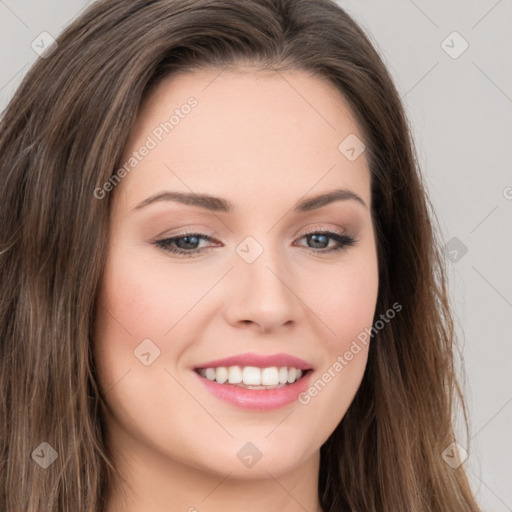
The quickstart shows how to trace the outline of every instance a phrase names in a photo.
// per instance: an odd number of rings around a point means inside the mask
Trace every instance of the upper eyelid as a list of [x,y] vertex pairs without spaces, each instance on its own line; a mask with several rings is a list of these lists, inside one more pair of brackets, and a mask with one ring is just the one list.
[[[215,239],[217,236],[213,231],[205,226],[198,226],[191,228],[177,228],[179,231],[167,234],[168,230],[162,234],[155,237],[156,238],[171,238],[189,235],[204,235]],[[295,231],[294,236],[299,236],[301,232],[303,235],[313,232],[332,232],[338,234],[350,235],[353,229],[346,228],[339,226],[335,227],[325,226],[325,221],[321,221],[317,224],[314,223],[308,227]]]

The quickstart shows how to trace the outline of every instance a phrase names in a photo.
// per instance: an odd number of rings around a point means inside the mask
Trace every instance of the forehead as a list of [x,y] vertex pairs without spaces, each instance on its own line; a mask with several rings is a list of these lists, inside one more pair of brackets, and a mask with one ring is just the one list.
[[[191,191],[233,198],[232,190],[237,190],[239,201],[247,204],[270,194],[294,202],[313,188],[316,193],[326,189],[343,187],[353,189],[370,205],[369,188],[370,179],[365,154],[351,162],[340,149],[340,144],[350,136],[363,141],[363,137],[353,114],[339,91],[328,81],[303,71],[258,71],[243,68],[236,70],[203,69],[171,76],[161,81],[145,99],[124,151],[123,162],[128,162],[131,156],[151,138],[155,146],[133,169],[120,185],[129,196],[138,195],[131,202],[162,189]],[[184,108],[194,98],[196,106]],[[172,126],[168,122],[174,114]]]

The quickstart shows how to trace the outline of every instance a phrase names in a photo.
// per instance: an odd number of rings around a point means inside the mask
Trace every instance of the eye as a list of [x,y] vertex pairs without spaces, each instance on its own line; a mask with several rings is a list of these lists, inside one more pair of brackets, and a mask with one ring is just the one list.
[[[306,249],[313,249],[313,253],[329,253],[342,250],[354,245],[356,242],[355,238],[344,233],[329,231],[322,231],[314,230],[306,233],[298,240],[300,240],[305,238],[313,244],[313,247],[309,247]],[[336,243],[334,247],[328,248],[330,240],[332,240]],[[328,250],[321,250],[326,249]]]
[[[201,253],[213,247],[199,247],[201,241],[215,241],[209,236],[201,233],[189,232],[185,232],[172,237],[154,241],[154,245],[169,253],[185,257],[189,257],[194,254]],[[314,247],[305,247],[311,252],[315,254],[322,254],[336,252],[354,245],[357,240],[346,234],[339,232],[314,230],[305,233],[297,240],[307,239]],[[335,241],[335,246],[328,249],[330,241]]]
[[209,241],[212,240],[209,236],[199,233],[187,232],[173,237],[155,241],[155,245],[170,253],[176,254],[187,257],[193,254],[203,252],[203,249],[197,247],[201,240]]

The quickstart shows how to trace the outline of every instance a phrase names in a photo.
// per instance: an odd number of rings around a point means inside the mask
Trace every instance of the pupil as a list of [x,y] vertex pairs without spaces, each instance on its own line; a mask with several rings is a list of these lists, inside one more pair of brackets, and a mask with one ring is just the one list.
[[[180,237],[176,242],[179,247],[179,248],[186,249],[193,249],[197,247],[188,247],[186,243],[194,245],[193,246],[197,245],[198,241],[198,237],[196,236],[183,236],[185,237]],[[187,240],[189,240],[190,241],[188,243]],[[185,241],[183,244],[182,241]]]
[[[328,238],[326,235],[320,234],[314,234],[309,236],[312,238],[314,244],[320,243],[320,245],[324,244],[327,242],[328,244]],[[319,237],[321,239],[322,239],[319,243],[318,241]],[[319,247],[315,245],[315,249]]]

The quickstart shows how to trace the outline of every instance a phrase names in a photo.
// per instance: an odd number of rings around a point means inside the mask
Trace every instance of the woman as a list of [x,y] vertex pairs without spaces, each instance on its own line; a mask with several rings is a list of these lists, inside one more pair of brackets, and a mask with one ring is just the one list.
[[465,405],[453,369],[453,328],[439,243],[400,99],[384,65],[361,28],[331,0],[163,0],[154,2],[106,0],[92,4],[32,67],[5,112],[0,125],[1,179],[1,310],[0,509],[7,511],[263,510],[372,511],[477,511],[451,427],[454,399]]

